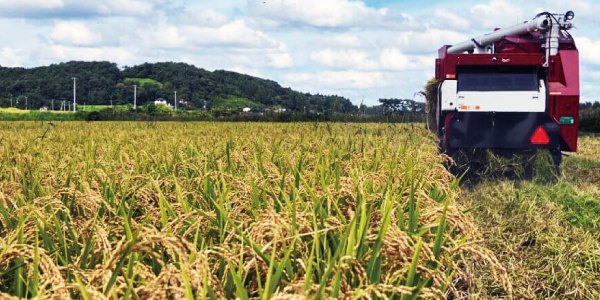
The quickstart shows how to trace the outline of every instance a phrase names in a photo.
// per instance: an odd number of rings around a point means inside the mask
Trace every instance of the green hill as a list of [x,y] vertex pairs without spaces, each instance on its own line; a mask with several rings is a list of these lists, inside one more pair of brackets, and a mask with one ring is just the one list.
[[24,68],[10,68],[0,67],[0,107],[9,107],[11,94],[13,98],[13,106],[24,109],[25,97],[28,97],[28,107],[35,109],[45,105],[50,107],[52,99],[59,101],[72,101],[73,77],[77,78],[77,100],[78,104],[96,105],[125,105],[133,101],[133,85],[137,85],[137,104],[141,105],[159,98],[173,100],[174,92],[177,91],[178,99],[185,100],[191,107],[226,108],[230,105],[248,104],[254,107],[282,107],[292,111],[345,112],[352,112],[357,109],[348,99],[336,96],[311,95],[280,86],[277,82],[237,73],[222,70],[211,72],[188,64],[171,62],[147,64],[119,69],[116,64],[108,62],[72,62],[28,69]]

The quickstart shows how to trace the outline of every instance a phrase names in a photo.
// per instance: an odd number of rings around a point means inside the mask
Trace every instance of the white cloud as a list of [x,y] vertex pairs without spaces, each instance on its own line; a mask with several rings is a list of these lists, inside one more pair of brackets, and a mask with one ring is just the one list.
[[367,52],[354,50],[336,50],[326,49],[321,51],[313,52],[310,55],[311,60],[325,66],[337,69],[353,69],[371,71],[380,68],[377,62],[369,59]]
[[518,21],[524,21],[534,17],[527,15],[525,20],[523,17],[523,11],[522,6],[518,6],[506,0],[493,0],[486,4],[477,4],[470,9],[470,23],[479,28],[491,30],[495,28],[501,28],[514,25]]
[[600,66],[600,40],[593,41],[586,37],[579,37],[574,39],[576,39],[576,43],[578,47],[580,56],[582,62],[589,63]]
[[582,102],[590,102],[599,101],[600,95],[600,86],[594,83],[582,83],[580,89],[581,87],[582,96],[581,98]]
[[79,47],[60,45],[51,45],[40,49],[40,59],[47,63],[65,62],[74,60],[81,61],[105,61],[114,62],[120,65],[129,65],[141,62],[136,59],[135,51],[121,47]]
[[22,10],[38,8],[48,9],[52,9],[64,7],[64,3],[63,0],[47,0],[43,1],[33,0],[0,0],[0,9],[7,9]]
[[144,47],[158,51],[181,51],[186,53],[191,52],[212,52],[215,56],[235,52],[242,54],[252,54],[257,52],[270,59],[270,66],[277,68],[286,68],[293,65],[293,60],[284,44],[270,37],[263,32],[249,27],[244,20],[238,19],[217,27],[185,25],[174,25],[164,20],[151,27],[139,28],[134,34],[133,39],[142,39]]
[[311,60],[334,70],[352,70],[364,72],[387,71],[392,71],[397,72],[401,71],[425,69],[433,65],[434,58],[418,55],[406,55],[399,49],[390,47],[385,49],[378,54],[378,60],[370,59],[370,55],[366,51],[348,50],[335,50],[327,49],[320,51],[310,53]]
[[159,26],[152,32],[147,33],[147,29],[139,29],[139,35],[145,39],[148,46],[153,47],[160,48],[173,49],[180,48],[185,46],[187,42],[187,38],[181,35],[179,27],[174,26],[165,24]]
[[20,49],[4,48],[0,52],[0,66],[7,67],[23,67],[24,63],[28,58],[28,54]]
[[436,9],[433,14],[434,16],[435,24],[440,28],[448,29],[465,30],[469,30],[471,26],[469,20],[462,18],[444,9]]
[[587,71],[581,70],[582,74],[585,72],[585,78],[595,80],[593,81],[600,80],[600,71]]
[[355,34],[347,33],[342,33],[327,39],[328,44],[340,47],[361,48],[367,46],[368,42],[363,39]]
[[51,35],[51,39],[55,42],[66,45],[83,46],[89,46],[101,43],[101,34],[93,31],[88,28],[83,22],[73,21],[68,21],[56,24],[52,31]]
[[167,4],[165,0],[97,0],[91,1],[69,0],[0,0],[0,16],[16,18],[31,18],[35,19],[46,18],[88,18],[91,16],[147,16],[155,12],[157,7]]
[[272,39],[263,32],[249,28],[243,20],[235,20],[220,27],[214,28],[210,27],[184,26],[180,29],[182,33],[187,39],[188,41],[198,45],[226,45],[241,46],[255,48],[275,47],[279,46],[277,41]]
[[323,71],[325,72],[311,73],[295,73],[287,74],[283,77],[289,82],[304,84],[309,83],[316,86],[325,87],[329,89],[365,89],[386,86],[388,83],[385,74],[380,72],[343,71]]
[[385,8],[377,9],[368,6],[363,2],[359,1],[337,0],[251,0],[249,7],[254,17],[255,16],[277,21],[281,23],[285,23],[306,25],[314,27],[341,27],[398,26],[401,24],[411,24],[413,21],[409,15],[392,12]]
[[89,1],[89,3],[95,3],[97,13],[104,15],[119,15],[142,16],[146,16],[154,12],[157,4],[163,4],[162,0],[117,0],[99,0],[94,1]]
[[587,21],[598,22],[597,13],[600,9],[600,5],[597,1],[575,0],[566,1],[558,0],[554,0],[550,3],[552,7],[548,10],[552,12],[560,13],[564,13],[569,10],[573,11],[575,12],[576,22],[582,17]]
[[214,10],[210,9],[199,9],[201,10],[185,11],[176,14],[171,18],[173,23],[199,26],[218,27],[222,26],[226,24],[230,21],[226,15]]
[[381,66],[386,70],[392,71],[423,70],[434,66],[434,57],[416,56],[412,56],[406,55],[396,48],[387,48],[381,53],[380,60]]
[[294,61],[290,53],[284,52],[282,53],[277,53],[269,54],[270,63],[269,61],[268,65],[271,67],[277,69],[285,69],[293,67],[294,63]]
[[470,38],[467,35],[453,31],[437,29],[428,29],[427,31],[421,32],[408,31],[399,33],[394,42],[396,46],[406,53],[437,53],[437,50],[444,45],[459,43]]
[[[258,69],[264,74],[265,71],[276,69],[288,69],[295,66],[294,56],[288,51],[286,46],[282,44],[279,48],[248,48],[238,47],[234,48],[220,47],[195,48],[184,52],[179,59],[188,63],[210,70],[224,69],[227,70],[249,70],[254,75],[258,74]],[[249,74],[251,73],[243,72]]]

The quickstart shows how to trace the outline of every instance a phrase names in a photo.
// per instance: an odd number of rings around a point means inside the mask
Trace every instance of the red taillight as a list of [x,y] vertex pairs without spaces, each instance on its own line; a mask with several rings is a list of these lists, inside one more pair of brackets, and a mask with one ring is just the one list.
[[548,135],[544,129],[540,125],[535,131],[530,140],[532,144],[539,145],[544,145],[549,144],[550,140]]

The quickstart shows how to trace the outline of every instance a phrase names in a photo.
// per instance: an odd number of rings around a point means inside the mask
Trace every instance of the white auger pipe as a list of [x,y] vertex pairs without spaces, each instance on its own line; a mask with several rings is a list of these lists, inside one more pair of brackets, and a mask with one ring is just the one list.
[[[471,52],[477,48],[482,48],[498,41],[507,36],[518,36],[529,32],[546,31],[550,28],[551,22],[547,17],[540,17],[528,22],[527,22],[503,29],[494,32],[486,35],[482,36],[454,45],[447,50],[447,53],[452,54],[467,52]],[[477,49],[480,50],[484,49]]]

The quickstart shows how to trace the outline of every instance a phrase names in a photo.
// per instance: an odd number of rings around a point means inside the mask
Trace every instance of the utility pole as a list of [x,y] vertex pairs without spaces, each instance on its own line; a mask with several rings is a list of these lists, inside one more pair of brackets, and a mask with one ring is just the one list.
[[76,112],[76,79],[78,78],[74,77],[72,78],[74,82],[73,89],[73,111]]
[[54,111],[54,99],[52,99],[52,111]]
[[28,98],[26,95],[25,99],[26,97],[26,108],[25,106],[26,109],[24,110],[28,110]]
[[175,102],[175,107],[174,105],[176,111],[177,109],[177,91],[175,91],[174,94],[175,94],[174,98]]
[[10,94],[11,100],[11,107],[13,107],[13,99],[12,94]]
[[133,85],[134,87],[134,109],[136,109],[136,103],[137,89],[137,85]]

